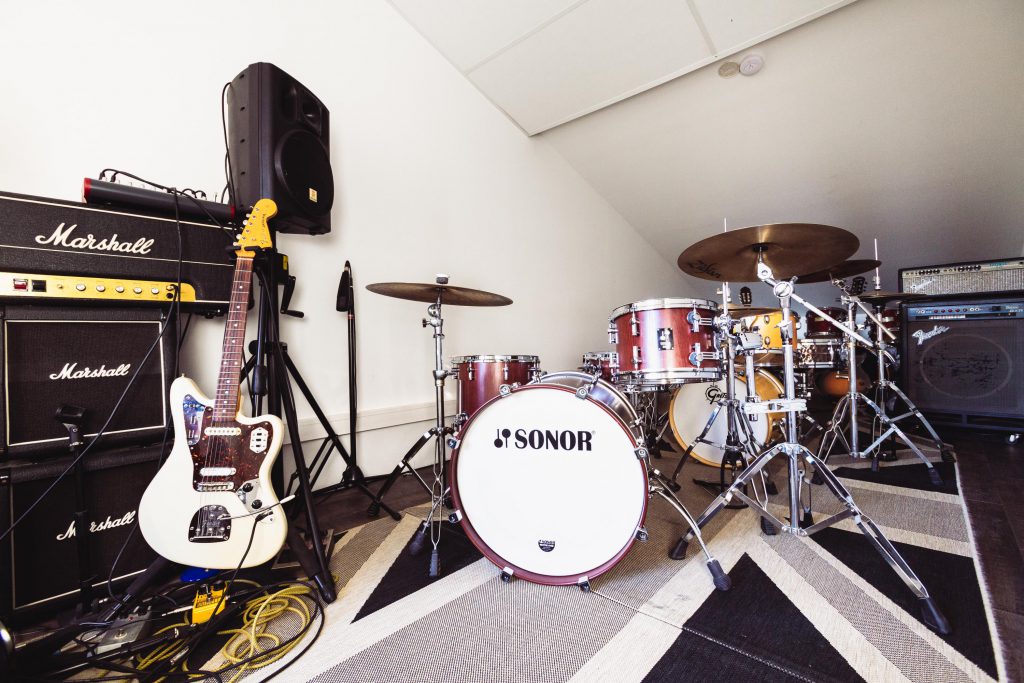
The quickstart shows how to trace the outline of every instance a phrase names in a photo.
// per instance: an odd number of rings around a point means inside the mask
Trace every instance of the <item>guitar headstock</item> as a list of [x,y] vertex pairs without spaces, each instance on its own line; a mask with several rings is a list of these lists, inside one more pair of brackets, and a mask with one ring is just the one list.
[[239,257],[254,257],[253,248],[267,249],[273,246],[268,220],[277,214],[277,204],[271,199],[263,198],[256,202],[243,225],[244,226],[235,243],[238,248],[234,253]]

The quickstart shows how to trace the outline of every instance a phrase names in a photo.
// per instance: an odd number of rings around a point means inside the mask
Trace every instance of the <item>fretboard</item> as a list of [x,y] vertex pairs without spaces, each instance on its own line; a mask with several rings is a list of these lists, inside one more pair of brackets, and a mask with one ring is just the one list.
[[245,342],[247,311],[252,274],[253,257],[238,257],[235,268],[230,303],[224,332],[220,367],[214,409],[214,420],[233,420],[238,410],[239,402],[240,373]]

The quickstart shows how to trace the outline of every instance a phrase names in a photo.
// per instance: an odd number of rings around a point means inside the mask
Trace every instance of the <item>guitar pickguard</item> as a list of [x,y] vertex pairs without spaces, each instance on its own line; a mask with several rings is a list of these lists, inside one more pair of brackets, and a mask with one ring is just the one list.
[[193,464],[193,485],[196,491],[238,491],[246,483],[258,479],[260,467],[267,454],[268,445],[273,441],[274,427],[270,420],[249,424],[243,424],[237,421],[214,421],[212,408],[203,405],[189,394],[183,401],[187,441]]

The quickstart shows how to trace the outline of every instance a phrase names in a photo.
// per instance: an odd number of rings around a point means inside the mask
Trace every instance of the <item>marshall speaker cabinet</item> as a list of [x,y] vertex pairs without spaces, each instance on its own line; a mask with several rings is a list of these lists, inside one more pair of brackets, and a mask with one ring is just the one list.
[[[91,516],[89,530],[77,529],[74,523],[75,500],[73,476],[66,476],[43,501],[0,544],[0,616],[9,622],[11,615],[22,615],[26,618],[74,602],[78,597],[77,534],[88,533],[95,586],[105,583],[115,557],[137,523],[137,507],[143,491],[157,470],[160,445],[145,448],[119,449],[85,455],[84,489]],[[0,528],[6,529],[28,509],[71,461],[69,455],[41,463],[10,461],[0,463]],[[146,568],[156,558],[139,533],[134,533],[116,567],[115,580],[122,581]]]
[[982,429],[1017,431],[1024,429],[1024,298],[998,300],[988,298],[971,300],[955,299],[912,303],[904,306],[902,326],[903,387],[910,398],[933,423]]
[[[167,416],[166,403],[173,365],[176,331],[173,323],[160,338],[164,315],[159,309],[0,305],[0,339],[3,392],[0,396],[0,458],[57,456],[67,454],[67,431],[55,418],[55,413],[62,404],[86,409],[83,431],[87,443],[103,426],[137,369],[142,368],[97,445],[103,450],[117,445],[157,443],[163,438]],[[146,352],[156,344],[145,363]]]

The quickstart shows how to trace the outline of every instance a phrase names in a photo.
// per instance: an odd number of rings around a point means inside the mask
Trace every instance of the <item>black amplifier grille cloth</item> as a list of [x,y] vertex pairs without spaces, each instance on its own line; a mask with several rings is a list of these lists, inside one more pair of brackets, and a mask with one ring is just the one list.
[[[12,446],[67,438],[67,432],[52,416],[62,403],[88,408],[83,432],[87,435],[95,434],[106,420],[129,380],[160,331],[160,321],[32,320],[7,320],[5,324],[5,338],[8,444]],[[161,371],[163,344],[155,348],[107,429],[107,433],[164,427],[165,401],[151,398],[167,396]]]
[[1024,336],[1020,320],[925,320],[909,322],[907,333],[912,362],[908,368],[908,392],[920,408],[959,412],[967,411],[1012,414],[1024,413],[1024,377],[1020,374],[1024,361]]

